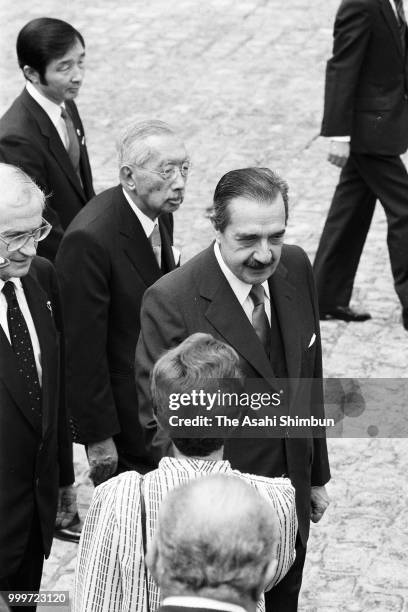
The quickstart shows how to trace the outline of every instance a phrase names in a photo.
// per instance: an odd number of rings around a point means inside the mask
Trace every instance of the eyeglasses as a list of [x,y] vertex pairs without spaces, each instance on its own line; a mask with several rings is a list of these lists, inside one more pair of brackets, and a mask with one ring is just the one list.
[[25,246],[31,238],[36,243],[45,239],[49,234],[53,226],[44,219],[42,219],[42,225],[39,227],[29,232],[22,233],[13,237],[9,239],[6,239],[0,235],[0,239],[6,246],[8,252],[14,252],[19,250]]
[[183,178],[186,178],[192,166],[191,162],[185,161],[180,164],[167,164],[161,171],[153,170],[142,167],[142,169],[148,172],[157,174],[161,176],[165,180],[174,180],[176,176],[178,170]]

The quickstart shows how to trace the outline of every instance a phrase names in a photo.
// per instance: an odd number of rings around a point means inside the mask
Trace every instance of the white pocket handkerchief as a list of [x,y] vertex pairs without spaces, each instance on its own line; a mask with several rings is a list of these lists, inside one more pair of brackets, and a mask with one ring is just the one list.
[[316,334],[314,332],[309,343],[308,348],[310,348],[315,342],[316,338]]
[[176,247],[172,246],[173,255],[175,262],[176,266],[180,264],[181,254],[181,253]]

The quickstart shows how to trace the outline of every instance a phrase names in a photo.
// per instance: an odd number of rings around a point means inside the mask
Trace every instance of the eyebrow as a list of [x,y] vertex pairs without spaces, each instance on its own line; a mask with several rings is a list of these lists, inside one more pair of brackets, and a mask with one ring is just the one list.
[[[255,233],[251,233],[249,232],[247,233],[240,233],[236,234],[236,238],[247,238],[245,239],[254,238],[258,238],[260,234]],[[287,229],[283,229],[283,230],[275,232],[269,235],[268,237],[272,236],[275,237],[281,237],[285,234],[286,230]]]

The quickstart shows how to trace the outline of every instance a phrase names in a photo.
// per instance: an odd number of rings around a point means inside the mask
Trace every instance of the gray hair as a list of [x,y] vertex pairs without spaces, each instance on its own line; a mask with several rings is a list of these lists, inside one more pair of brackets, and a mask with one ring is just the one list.
[[25,206],[33,200],[37,200],[43,211],[46,203],[46,197],[42,190],[37,185],[23,170],[16,166],[4,163],[0,163],[0,185],[1,183],[0,204],[5,201],[6,205],[12,203],[18,206]]
[[164,596],[191,594],[225,600],[249,597],[256,602],[263,588],[268,565],[275,556],[280,527],[269,505],[253,487],[237,476],[214,475],[196,480],[169,493],[160,507],[157,529],[147,556],[147,564]]
[[134,165],[141,166],[149,160],[152,154],[151,149],[146,145],[146,141],[150,136],[161,135],[176,135],[175,130],[163,121],[157,120],[146,120],[129,124],[123,132],[117,144],[119,167],[128,166],[130,167]]

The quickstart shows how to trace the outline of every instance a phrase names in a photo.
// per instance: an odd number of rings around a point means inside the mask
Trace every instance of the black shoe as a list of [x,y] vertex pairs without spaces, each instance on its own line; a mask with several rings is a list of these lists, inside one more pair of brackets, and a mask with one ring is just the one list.
[[335,319],[342,320],[348,322],[362,322],[371,319],[371,315],[367,312],[360,312],[353,309],[348,306],[337,306],[324,310],[320,311],[320,320],[331,320]]
[[82,529],[82,524],[78,514],[76,514],[71,523],[67,527],[63,528],[56,528],[54,531],[54,538],[61,540],[66,541],[77,543],[79,542]]

